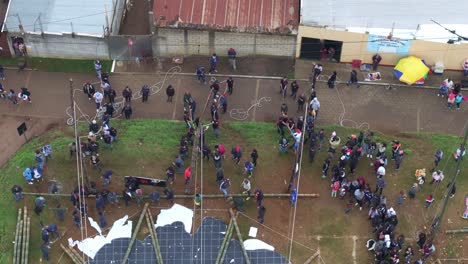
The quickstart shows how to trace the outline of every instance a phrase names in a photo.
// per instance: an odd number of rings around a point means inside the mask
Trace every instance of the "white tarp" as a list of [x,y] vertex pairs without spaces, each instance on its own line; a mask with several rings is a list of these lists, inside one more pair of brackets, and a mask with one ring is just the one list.
[[96,229],[100,235],[95,235],[97,236],[87,238],[82,241],[75,241],[71,238],[68,239],[69,243],[71,247],[77,246],[79,250],[80,250],[92,259],[93,259],[97,253],[104,245],[109,244],[115,239],[120,238],[131,238],[132,232],[132,221],[127,221],[128,217],[126,214],[124,217],[114,222],[112,227],[109,232],[106,236],[101,235],[101,229],[93,219],[89,217],[90,225]]
[[190,209],[178,204],[174,204],[170,209],[162,209],[160,213],[157,218],[156,225],[155,223],[155,228],[164,226],[169,225],[175,222],[183,222],[186,232],[190,234],[191,232],[192,226],[193,210]]
[[267,250],[274,251],[274,247],[260,240],[256,239],[248,239],[244,241],[244,246],[246,250],[259,250],[263,249]]

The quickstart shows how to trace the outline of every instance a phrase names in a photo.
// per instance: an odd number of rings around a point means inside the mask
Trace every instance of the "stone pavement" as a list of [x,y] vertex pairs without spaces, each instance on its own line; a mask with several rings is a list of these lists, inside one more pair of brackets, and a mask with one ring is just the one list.
[[[436,96],[436,90],[411,87],[399,87],[388,90],[381,86],[363,85],[359,88],[339,84],[337,89],[327,89],[325,83],[318,83],[317,92],[321,105],[319,116],[319,124],[339,124],[376,130],[386,133],[397,133],[403,131],[422,131],[447,133],[460,135],[468,119],[466,101],[459,111],[446,109],[446,100]],[[84,113],[92,118],[96,114],[94,103],[87,100],[81,89],[82,84],[88,80],[97,81],[93,74],[76,74],[29,71],[18,73],[14,71],[7,71],[7,78],[3,83],[7,89],[14,88],[17,92],[21,86],[28,87],[32,93],[32,104],[23,102],[15,106],[5,102],[0,102],[0,112],[2,116],[0,127],[3,131],[10,130],[20,124],[20,120],[31,119],[42,122],[43,131],[36,131],[36,136],[55,124],[64,125],[67,119],[66,108],[70,105],[69,78],[73,77],[77,104]],[[189,89],[197,102],[197,114],[202,112],[208,93],[208,86],[197,83],[194,76],[175,75],[163,82],[163,75],[153,74],[114,74],[111,78],[111,82],[119,95],[125,86],[129,85],[135,93],[144,84],[155,85],[148,103],[143,103],[139,100],[133,102],[134,118],[157,118],[182,120],[183,113],[182,97],[185,89]],[[279,94],[279,79],[236,78],[236,85],[233,96],[228,99],[228,113],[221,115],[221,121],[238,120],[272,122],[278,117],[282,100]],[[165,103],[165,89],[169,83],[176,87],[175,103]],[[24,140],[13,133],[2,133],[2,142],[15,139],[20,146]],[[285,101],[294,115],[296,104],[289,96]],[[9,156],[15,152],[4,151],[0,155],[0,160],[4,160],[1,156]],[[300,81],[301,92],[308,87],[308,83]],[[12,120],[16,123],[12,126],[7,120]],[[207,119],[210,111],[207,109],[206,114]]]

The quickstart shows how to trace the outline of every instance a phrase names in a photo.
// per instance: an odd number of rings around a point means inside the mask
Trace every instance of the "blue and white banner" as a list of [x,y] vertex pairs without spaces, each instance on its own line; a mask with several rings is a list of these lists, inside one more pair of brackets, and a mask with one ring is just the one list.
[[401,54],[405,55],[409,53],[412,42],[412,40],[402,39],[395,38],[389,39],[385,36],[381,36],[377,35],[369,34],[368,39],[367,51],[371,52],[382,53],[388,53]]

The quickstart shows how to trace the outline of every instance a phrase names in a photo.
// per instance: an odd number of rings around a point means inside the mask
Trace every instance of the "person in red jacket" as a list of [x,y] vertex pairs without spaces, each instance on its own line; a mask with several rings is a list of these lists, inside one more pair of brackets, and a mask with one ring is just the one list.
[[184,173],[185,185],[188,185],[190,181],[191,177],[191,168],[190,166],[186,168]]

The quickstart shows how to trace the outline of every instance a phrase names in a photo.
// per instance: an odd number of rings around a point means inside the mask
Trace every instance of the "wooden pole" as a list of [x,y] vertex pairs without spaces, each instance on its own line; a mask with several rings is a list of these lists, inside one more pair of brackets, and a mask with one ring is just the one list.
[[73,263],[78,264],[84,264],[80,262],[72,252],[71,254],[71,251],[62,244],[60,244],[61,247],[68,256],[72,259]]
[[158,261],[156,262],[159,264],[163,264],[163,260],[160,249],[160,245],[157,236],[156,231],[151,213],[149,209],[146,212],[146,218],[148,226],[148,228],[150,231],[151,236],[153,244],[153,248]]
[[19,222],[18,239],[18,244],[16,250],[16,262],[17,264],[21,264],[21,260],[22,244],[22,237],[23,225],[23,221],[22,218]]
[[318,249],[317,252],[306,260],[307,261],[303,263],[305,264],[310,264],[314,259],[318,257],[320,253]]
[[468,233],[468,229],[457,229],[455,230],[446,230],[446,234],[455,234],[464,233]]
[[22,247],[21,251],[22,251],[21,255],[21,259],[20,263],[22,264],[27,262],[24,259],[24,258],[26,254],[26,238],[27,232],[26,228],[27,224],[27,207],[25,206],[23,210],[24,211],[23,218],[23,227],[22,240],[22,244],[21,242]]
[[79,254],[74,248],[70,247],[68,247],[68,250],[71,251],[69,252],[73,254],[80,263],[85,263],[85,262],[82,255]]
[[21,233],[22,227],[21,222],[22,210],[20,207],[18,210],[17,226],[16,224],[15,240],[14,249],[13,264],[19,264],[20,253],[18,251],[21,247],[20,242],[21,244]]
[[133,232],[132,237],[130,241],[129,245],[122,261],[122,264],[126,264],[128,261],[129,256],[131,252],[133,245],[136,239],[137,234],[139,230],[144,217],[149,205],[149,203],[145,203],[144,207],[141,213],[138,221],[134,231]]
[[232,236],[233,228],[233,220],[231,219],[226,231],[226,233],[222,243],[215,263],[218,264],[222,264],[224,260],[225,256],[229,243],[230,240]]
[[[289,198],[290,194],[281,193],[275,194],[277,193],[266,193],[265,192],[264,197],[271,198]],[[67,194],[61,194],[39,193],[35,193],[25,192],[22,194],[27,195],[53,196],[68,197],[71,195]],[[312,193],[310,194],[298,194],[298,197],[309,198],[319,198],[321,194]],[[224,198],[223,194],[203,194],[203,198]],[[192,199],[195,197],[192,195],[175,195],[174,197],[178,199]],[[230,194],[230,196],[235,197],[243,197],[247,198],[247,194]],[[89,195],[86,197],[91,198],[95,198],[95,195]],[[146,198],[150,199],[149,195],[143,197]],[[122,195],[117,197],[122,198]]]
[[245,261],[246,264],[250,264],[251,263],[248,255],[244,246],[242,236],[240,232],[240,230],[237,224],[236,217],[232,209],[229,210],[229,211],[231,215],[231,220],[232,218],[233,222],[238,238],[238,239],[240,243],[241,249],[243,253]]
[[30,232],[30,224],[31,220],[29,216],[27,217],[26,230],[26,242],[24,254],[25,254],[23,260],[24,258],[23,263],[26,264],[28,263],[29,251]]

